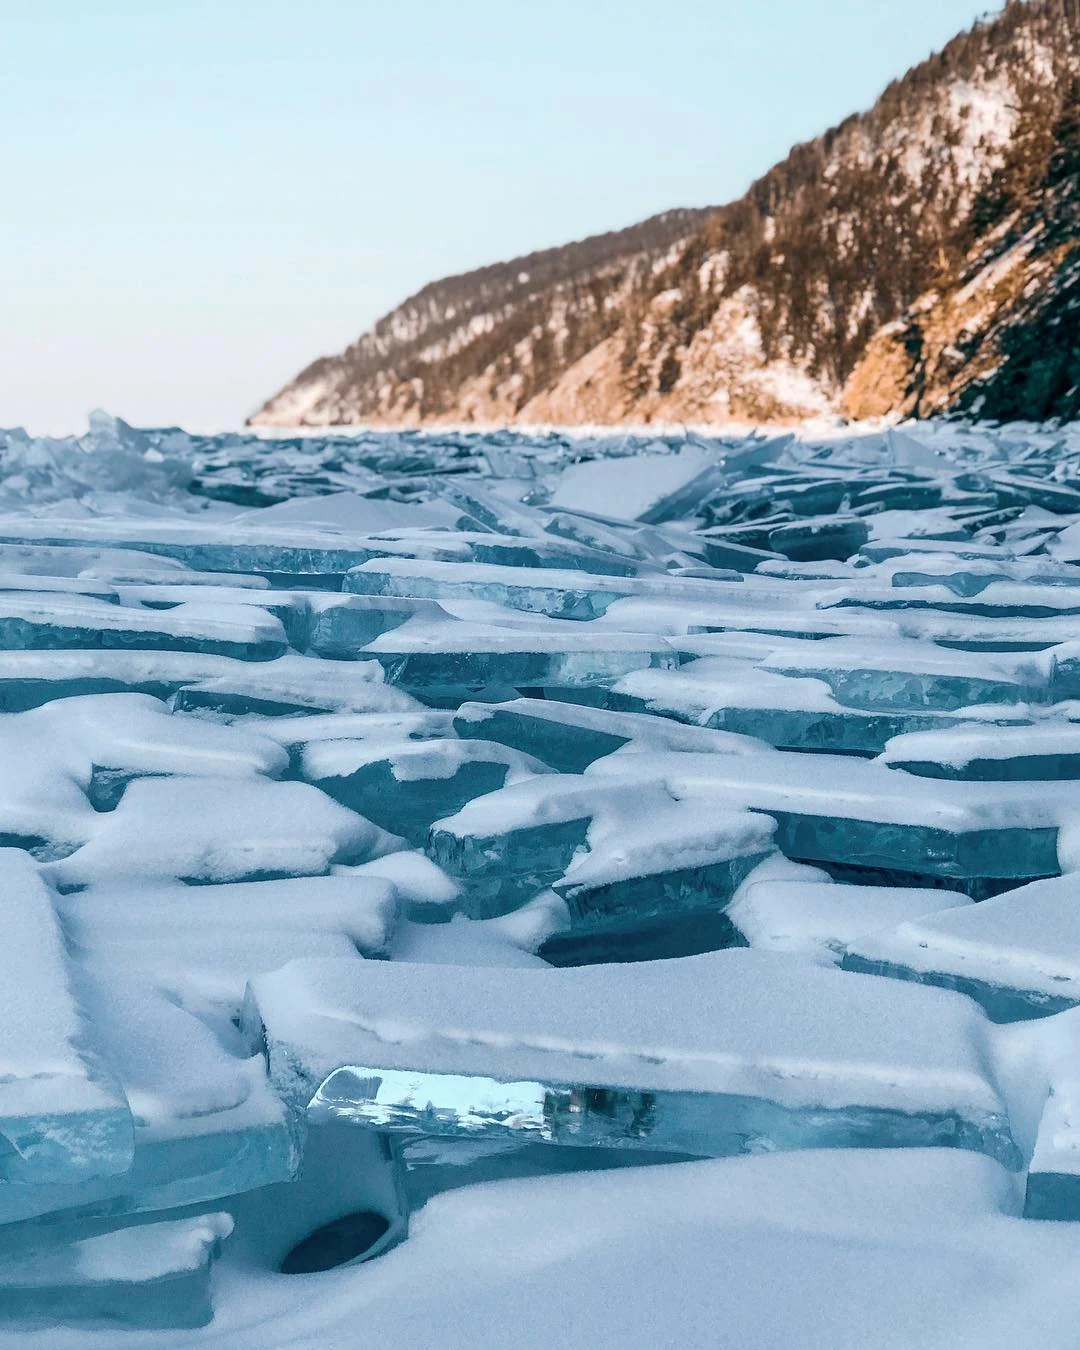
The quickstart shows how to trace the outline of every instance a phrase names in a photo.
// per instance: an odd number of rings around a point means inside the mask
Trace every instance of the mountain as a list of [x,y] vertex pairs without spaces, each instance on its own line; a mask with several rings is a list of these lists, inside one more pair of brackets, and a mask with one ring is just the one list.
[[560,422],[788,420],[830,411],[857,417],[897,412],[916,416],[960,410],[995,418],[1080,417],[1080,0],[1015,0],[888,87],[872,109],[795,148],[737,201],[711,211],[672,211],[633,227],[433,283],[390,313],[343,354],[315,361],[250,419],[255,425],[410,424],[433,422]]

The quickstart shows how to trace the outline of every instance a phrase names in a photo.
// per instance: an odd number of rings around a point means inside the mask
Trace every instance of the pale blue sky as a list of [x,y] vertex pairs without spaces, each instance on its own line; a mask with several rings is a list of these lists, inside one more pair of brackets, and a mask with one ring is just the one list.
[[721,203],[734,197],[791,146],[871,102],[885,84],[988,8],[971,0],[593,0],[456,0],[0,0],[0,426],[22,423],[42,431],[81,430],[87,410],[98,404],[141,424],[233,425],[310,359],[343,347],[398,300],[437,276],[627,224],[672,206]]

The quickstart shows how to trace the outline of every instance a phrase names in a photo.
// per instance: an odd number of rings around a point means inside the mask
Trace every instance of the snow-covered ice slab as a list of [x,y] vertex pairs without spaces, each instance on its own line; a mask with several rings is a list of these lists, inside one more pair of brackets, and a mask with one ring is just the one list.
[[987,1071],[987,1023],[979,1010],[959,996],[895,982],[878,982],[811,966],[789,965],[746,950],[666,961],[557,971],[478,969],[467,975],[450,966],[300,961],[253,981],[248,1019],[264,1036],[273,1080],[287,1100],[310,1104],[316,1118],[348,1119],[366,1127],[423,1134],[496,1135],[561,1143],[639,1147],[708,1155],[798,1147],[937,1145],[981,1150],[1014,1167],[1019,1161],[999,1091]]
[[195,570],[224,573],[261,574],[287,582],[328,583],[337,590],[344,574],[364,558],[350,547],[350,535],[292,524],[252,526],[239,530],[233,525],[187,519],[133,520],[104,518],[82,519],[0,517],[0,543],[82,546],[97,545],[111,549],[131,549],[172,559]]
[[1003,704],[1047,700],[1051,668],[1048,662],[1029,658],[986,657],[942,649],[922,642],[877,640],[871,644],[860,640],[838,638],[800,644],[794,652],[789,646],[768,655],[761,663],[764,669],[780,674],[824,680],[841,704],[866,708],[926,709],[947,712],[976,704]]
[[640,564],[617,554],[550,538],[528,537],[508,537],[500,534],[426,529],[420,530],[386,531],[364,541],[365,562],[381,558],[402,558],[442,562],[455,562],[521,568],[550,568],[592,573],[602,576],[635,576],[640,570]]
[[302,776],[339,802],[415,844],[422,845],[434,820],[453,814],[473,798],[501,788],[505,783],[549,772],[546,766],[532,757],[487,741],[455,738],[396,741],[334,739],[309,742],[301,752]]
[[630,818],[602,811],[592,821],[587,836],[588,852],[576,855],[552,889],[567,902],[571,931],[562,943],[556,964],[567,964],[575,938],[585,939],[573,962],[679,955],[728,945],[729,922],[720,912],[753,869],[773,851],[775,824],[766,816],[746,811],[718,810],[692,802],[676,801]]
[[287,646],[286,634],[279,619],[253,605],[232,605],[199,600],[186,601],[166,610],[136,608],[109,603],[86,596],[9,592],[0,594],[0,650],[77,649],[134,649],[211,653],[253,661],[266,661],[283,654]]
[[507,689],[601,689],[633,671],[644,669],[673,669],[679,665],[679,654],[664,638],[600,629],[581,624],[566,624],[564,628],[518,629],[460,622],[436,623],[415,619],[368,643],[362,655],[379,661],[390,684],[421,693],[444,691],[473,691],[487,687]]
[[974,906],[909,918],[894,927],[883,926],[849,942],[844,958],[844,968],[961,990],[979,1002],[994,1021],[1007,1022],[1052,1014],[1080,1004],[1080,896],[1075,875],[1069,874],[1014,889]]
[[718,753],[745,754],[763,749],[762,741],[702,727],[681,725],[661,718],[540,699],[522,698],[499,704],[462,703],[453,722],[461,737],[482,737],[536,757],[560,772],[579,773],[595,760],[631,744],[643,749],[702,750]]
[[246,669],[248,664],[230,657],[201,652],[101,651],[80,650],[46,651],[25,650],[0,652],[0,711],[9,712],[25,711],[55,699],[88,694],[119,692],[140,692],[167,699],[183,686],[226,676],[229,671]]
[[[648,773],[676,797],[763,811],[777,820],[777,844],[786,855],[797,860],[890,870],[911,875],[970,881],[989,878],[1028,879],[1055,875],[1071,866],[1080,811],[1080,788],[1076,784],[965,782],[921,779],[877,764],[837,756],[776,753],[735,757],[697,753],[657,753],[648,759]],[[618,752],[592,764],[583,775],[588,782],[616,787],[643,777],[641,757]]]
[[701,655],[702,640],[668,640],[688,656],[699,655],[677,670],[637,669],[611,684],[603,693],[604,705],[618,711],[640,712],[741,735],[755,736],[781,749],[863,755],[878,755],[893,738],[919,731],[946,729],[972,718],[980,710],[993,725],[1031,721],[1026,707],[1016,703],[944,712],[926,708],[894,707],[863,708],[842,704],[822,678],[779,674],[732,655]]
[[678,454],[597,460],[572,466],[562,476],[550,503],[554,507],[564,509],[603,510],[606,514],[628,521],[657,522],[677,513],[680,505],[691,510],[713,484],[723,482],[723,460],[703,448],[689,447]]
[[162,1212],[186,1205],[216,1201],[242,1191],[292,1177],[299,1163],[295,1123],[269,1085],[262,1060],[225,1051],[212,1030],[166,995],[135,979],[109,971],[104,979],[90,974],[82,983],[82,993],[95,1042],[126,1097],[134,1124],[133,1151],[125,1170],[109,1178],[59,1178],[33,1185],[11,1185],[0,1190],[0,1250],[34,1233],[37,1244],[92,1231],[125,1215]]
[[0,851],[0,894],[3,900],[4,938],[0,948],[0,1210],[4,1195],[42,1183],[69,1183],[121,1174],[130,1166],[134,1147],[132,1119],[126,1099],[98,1053],[77,999],[63,936],[50,890],[26,852],[5,848]]
[[242,1003],[247,978],[299,956],[386,956],[391,948],[402,901],[395,882],[378,876],[334,875],[192,886],[142,880],[91,886],[60,901],[66,933],[77,945],[83,962],[105,980],[147,982],[222,1027]]
[[972,905],[970,898],[957,892],[913,887],[852,885],[837,883],[822,870],[775,857],[761,864],[745,878],[725,912],[735,935],[746,945],[760,950],[803,955],[832,964],[839,964],[851,944],[866,935],[954,907]]
[[255,668],[235,662],[184,681],[177,691],[175,707],[181,710],[208,711],[240,715],[254,713],[285,715],[314,712],[389,712],[415,708],[417,704],[402,691],[384,687],[382,669],[375,660],[347,662],[325,660],[291,653],[278,660]]
[[371,560],[352,570],[345,579],[346,590],[372,596],[425,598],[436,601],[484,600],[513,609],[561,619],[587,621],[603,615],[614,602],[630,597],[674,602],[706,604],[723,599],[724,591],[714,589],[719,581],[742,584],[741,575],[719,571],[716,582],[657,576],[622,577],[533,568],[393,558]]
[[462,906],[470,917],[481,919],[504,914],[559,879],[580,849],[586,846],[593,821],[608,817],[610,830],[639,828],[650,814],[670,808],[674,799],[662,784],[642,774],[637,782],[615,786],[572,775],[537,776],[472,800],[455,815],[433,823],[427,847],[430,858],[462,884]]
[[115,810],[101,816],[87,842],[68,856],[47,865],[51,878],[64,889],[115,879],[177,879],[190,882],[224,882],[326,873],[333,862],[360,862],[393,846],[390,835],[306,783],[238,780],[234,782],[178,777],[137,779],[129,784]]
[[923,777],[1000,781],[1049,780],[1072,780],[1080,776],[1080,725],[1049,715],[1045,721],[1014,727],[978,723],[961,724],[944,731],[917,732],[898,736],[888,743],[879,758],[882,763]]
[[[129,1228],[74,1240],[52,1249],[0,1254],[0,1320],[27,1323],[27,1329],[14,1334],[28,1336],[44,1322],[72,1327],[110,1327],[115,1331],[202,1327],[214,1316],[210,1296],[210,1266],[234,1224],[227,1213],[212,1213]],[[72,1336],[93,1334],[71,1331]]]

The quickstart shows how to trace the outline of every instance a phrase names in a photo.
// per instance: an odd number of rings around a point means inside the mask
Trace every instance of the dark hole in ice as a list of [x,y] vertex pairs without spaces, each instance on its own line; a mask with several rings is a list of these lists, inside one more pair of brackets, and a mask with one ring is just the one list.
[[282,1261],[280,1271],[286,1274],[304,1274],[330,1270],[361,1257],[375,1245],[389,1229],[390,1223],[386,1217],[376,1211],[361,1211],[337,1219],[315,1230],[295,1246]]

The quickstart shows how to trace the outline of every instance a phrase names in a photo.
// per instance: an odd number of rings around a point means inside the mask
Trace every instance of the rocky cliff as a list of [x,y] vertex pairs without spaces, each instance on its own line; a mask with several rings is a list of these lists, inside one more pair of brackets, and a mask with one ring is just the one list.
[[631,228],[434,283],[394,310],[343,354],[317,360],[253,416],[254,424],[295,426],[349,423],[791,420],[833,410],[852,416],[968,410],[990,417],[1080,416],[1080,0],[1014,0],[1001,14],[976,26],[887,88],[874,107],[793,150],[738,201],[712,211],[673,211]]

